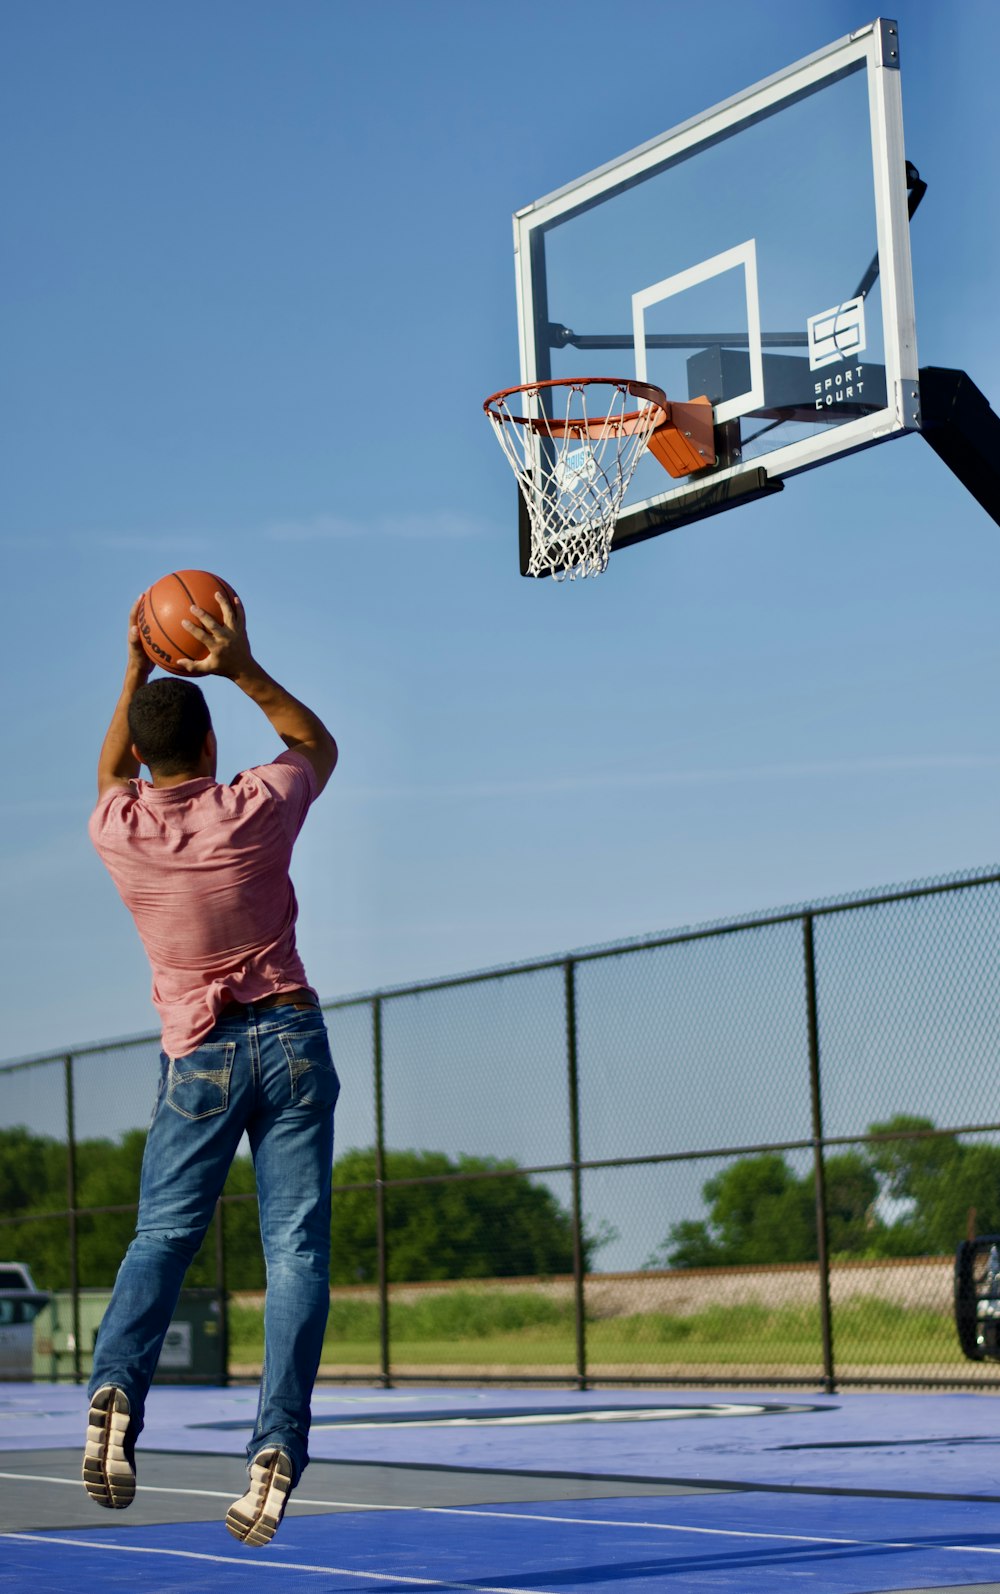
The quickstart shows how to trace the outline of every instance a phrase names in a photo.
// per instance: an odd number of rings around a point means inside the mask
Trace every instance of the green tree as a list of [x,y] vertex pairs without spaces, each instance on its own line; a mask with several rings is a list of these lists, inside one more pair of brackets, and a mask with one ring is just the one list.
[[1000,1233],[1000,1146],[977,1143],[960,1145],[947,1177],[921,1194],[920,1204],[929,1255],[951,1253],[966,1236],[970,1208],[974,1209],[976,1229],[980,1233]]
[[22,1211],[50,1210],[56,1205],[64,1207],[67,1193],[66,1146],[50,1137],[33,1135],[24,1125],[0,1130],[0,1216],[11,1217]]
[[643,1264],[645,1268],[703,1268],[726,1265],[725,1254],[718,1240],[714,1238],[709,1223],[704,1220],[682,1220],[671,1226],[666,1240]]
[[[0,1132],[0,1253],[27,1263],[41,1288],[66,1289],[72,1279],[67,1217],[31,1218],[31,1213],[65,1213],[68,1198],[66,1145],[49,1137],[36,1136],[22,1126]],[[85,1288],[110,1288],[134,1231],[145,1131],[133,1129],[116,1142],[102,1138],[76,1143],[76,1204],[79,1209],[122,1208],[117,1211],[81,1211],[77,1227],[78,1277]],[[263,1288],[264,1270],[257,1227],[256,1201],[236,1203],[226,1214],[230,1261],[228,1283],[234,1289]],[[212,1284],[215,1277],[214,1236],[211,1231],[188,1273],[187,1284]],[[237,1158],[227,1182],[226,1193],[255,1189],[251,1159]]]
[[[419,1179],[434,1175],[505,1175],[501,1177],[468,1177],[389,1190],[385,1201],[390,1279],[400,1281],[501,1276],[543,1276],[571,1271],[573,1263],[572,1221],[550,1190],[516,1171],[516,1164],[491,1158],[450,1157],[437,1152],[387,1152],[389,1179]],[[66,1289],[71,1275],[66,1217],[29,1221],[30,1213],[64,1213],[67,1199],[66,1148],[57,1141],[17,1128],[0,1131],[0,1231],[0,1251],[28,1263],[41,1288]],[[85,1287],[110,1288],[134,1231],[145,1131],[132,1130],[115,1142],[103,1139],[78,1142],[76,1150],[77,1208],[116,1209],[81,1213],[78,1223],[79,1279]],[[371,1149],[348,1152],[336,1160],[333,1226],[333,1279],[341,1284],[376,1279],[375,1153]],[[226,1283],[233,1290],[264,1289],[265,1280],[252,1161],[239,1156],[231,1166],[225,1196],[247,1198],[224,1203]],[[214,1226],[186,1276],[188,1285],[212,1284],[216,1274]],[[583,1235],[585,1264],[610,1235],[605,1230]]]
[[82,1284],[92,1288],[111,1288],[123,1255],[134,1233],[140,1169],[146,1137],[145,1130],[131,1130],[118,1141],[96,1140],[81,1142],[77,1148],[77,1204],[80,1209],[118,1207],[123,1211],[99,1211],[81,1216],[78,1222],[79,1276]]
[[[846,1257],[860,1255],[871,1248],[875,1236],[884,1226],[876,1215],[875,1204],[879,1195],[879,1181],[874,1168],[862,1151],[849,1150],[826,1158],[824,1166],[827,1222],[827,1242],[830,1255]],[[815,1214],[815,1174],[811,1169],[803,1182],[811,1213]],[[815,1219],[813,1215],[812,1232],[815,1237]]]
[[883,1193],[895,1201],[918,1201],[926,1196],[930,1185],[940,1179],[949,1177],[962,1153],[961,1145],[952,1134],[931,1134],[935,1127],[931,1118],[906,1114],[897,1114],[888,1120],[869,1124],[867,1134],[876,1138],[866,1149],[868,1159],[881,1180]]
[[[707,1220],[685,1220],[673,1225],[663,1246],[647,1261],[646,1267],[667,1265],[678,1268],[767,1263],[813,1261],[818,1254],[814,1171],[798,1178],[780,1153],[763,1153],[738,1159],[703,1185],[702,1194],[709,1211]],[[870,1243],[872,1231],[878,1222],[873,1211],[879,1188],[876,1174],[863,1154],[851,1151],[827,1158],[825,1165],[829,1250],[834,1253],[856,1254]]]
[[687,1221],[671,1226],[665,1243],[646,1265],[668,1265],[675,1267],[730,1265],[806,1260],[815,1255],[815,1214],[807,1184],[797,1178],[781,1153],[762,1153],[738,1159],[705,1183],[701,1193],[710,1213],[707,1221]]
[[22,1125],[0,1130],[0,1229],[0,1251],[6,1257],[26,1263],[40,1287],[50,1287],[50,1277],[61,1286],[68,1282],[70,1269],[67,1223],[65,1217],[29,1219],[29,1214],[64,1211],[67,1203],[67,1150],[65,1144],[51,1137],[35,1135]]
[[[406,1150],[386,1152],[386,1177],[390,1180],[415,1180],[444,1175],[490,1175],[504,1170],[506,1177],[463,1178],[387,1190],[385,1206],[388,1273],[391,1281],[406,1282],[484,1277],[547,1276],[573,1270],[572,1220],[547,1187],[535,1183],[510,1161],[462,1156],[454,1160],[439,1152]],[[377,1277],[375,1189],[334,1189],[332,1276],[337,1283],[372,1281]],[[348,1151],[334,1165],[334,1186],[374,1185],[376,1152],[369,1148]],[[585,1265],[607,1237],[606,1233],[584,1235]]]
[[[970,1209],[974,1209],[979,1233],[1000,1233],[1000,1147],[985,1143],[963,1143],[953,1132],[936,1133],[931,1118],[902,1113],[868,1126],[869,1143],[825,1158],[828,1248],[834,1258],[948,1255],[966,1235]],[[814,1172],[797,1177],[780,1154],[766,1153],[738,1159],[702,1187],[708,1217],[673,1224],[663,1245],[648,1259],[646,1266],[696,1267],[814,1260],[817,1255]],[[888,1202],[897,1205],[891,1221],[885,1216]]]
[[1000,1232],[1000,1148],[986,1143],[962,1143],[953,1133],[933,1134],[934,1124],[930,1118],[899,1114],[884,1122],[871,1124],[869,1134],[901,1137],[878,1140],[868,1148],[872,1165],[878,1171],[885,1194],[908,1208],[879,1237],[878,1254],[909,1255],[948,1255],[966,1235],[970,1209],[975,1209],[978,1232]]

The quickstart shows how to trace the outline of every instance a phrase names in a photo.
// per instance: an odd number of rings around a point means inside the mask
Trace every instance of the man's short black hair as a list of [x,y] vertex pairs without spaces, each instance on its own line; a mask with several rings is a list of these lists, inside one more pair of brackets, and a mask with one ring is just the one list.
[[173,677],[156,679],[144,685],[135,692],[128,709],[128,724],[131,737],[141,759],[151,770],[164,775],[183,774],[196,768],[208,733],[212,727],[208,705],[200,688],[193,682]]

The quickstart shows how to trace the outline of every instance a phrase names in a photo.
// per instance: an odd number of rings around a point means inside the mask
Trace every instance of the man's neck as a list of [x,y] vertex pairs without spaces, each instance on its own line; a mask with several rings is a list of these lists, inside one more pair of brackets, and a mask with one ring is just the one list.
[[206,778],[212,778],[211,772],[200,769],[195,769],[190,771],[167,775],[161,774],[151,771],[151,783],[155,789],[165,789],[187,783],[197,779]]

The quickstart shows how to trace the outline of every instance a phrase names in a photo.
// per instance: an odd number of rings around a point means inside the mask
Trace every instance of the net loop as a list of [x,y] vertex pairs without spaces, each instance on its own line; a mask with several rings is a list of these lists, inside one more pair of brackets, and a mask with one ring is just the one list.
[[532,537],[526,574],[563,580],[599,575],[606,569],[618,516],[634,470],[654,430],[663,423],[670,408],[662,389],[633,379],[601,377],[543,381],[493,393],[483,406],[518,481],[528,512]]

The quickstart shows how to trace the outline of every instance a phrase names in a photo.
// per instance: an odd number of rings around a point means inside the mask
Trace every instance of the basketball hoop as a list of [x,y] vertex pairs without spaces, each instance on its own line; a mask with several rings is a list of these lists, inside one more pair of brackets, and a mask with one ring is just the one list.
[[[665,424],[671,408],[661,388],[631,379],[592,377],[542,381],[501,391],[488,397],[483,406],[519,483],[531,523],[531,545],[527,574],[561,580],[600,574],[606,569],[617,519],[635,468],[655,429]],[[638,399],[641,407],[629,410],[629,399]],[[513,413],[511,400],[528,413]]]

